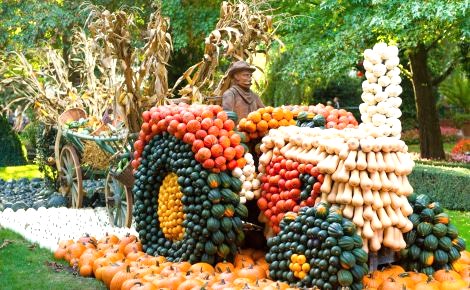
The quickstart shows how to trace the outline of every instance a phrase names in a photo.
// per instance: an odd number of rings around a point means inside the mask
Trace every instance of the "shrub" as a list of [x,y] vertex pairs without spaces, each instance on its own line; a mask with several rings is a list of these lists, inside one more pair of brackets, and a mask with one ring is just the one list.
[[23,155],[21,143],[17,134],[12,129],[6,118],[0,114],[0,167],[22,165],[26,164],[25,158]]
[[[446,143],[452,143],[456,141],[457,139],[457,135],[459,130],[455,128],[446,126],[441,126],[440,128],[442,137],[442,141]],[[404,131],[401,136],[402,140],[407,144],[419,144],[419,132],[417,128],[413,129],[412,129]]]
[[455,210],[461,210],[470,211],[470,170],[463,168],[455,168],[417,164],[413,170],[412,174],[409,176],[409,180],[414,189],[418,194],[425,193],[441,203],[445,208]]

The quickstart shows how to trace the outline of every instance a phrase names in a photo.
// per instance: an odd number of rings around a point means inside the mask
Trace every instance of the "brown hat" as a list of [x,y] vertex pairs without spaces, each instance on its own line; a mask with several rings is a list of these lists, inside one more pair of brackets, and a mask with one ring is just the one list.
[[237,61],[231,65],[228,71],[228,75],[231,76],[236,73],[242,71],[249,71],[253,72],[257,69],[255,67],[251,66],[246,62],[244,61]]

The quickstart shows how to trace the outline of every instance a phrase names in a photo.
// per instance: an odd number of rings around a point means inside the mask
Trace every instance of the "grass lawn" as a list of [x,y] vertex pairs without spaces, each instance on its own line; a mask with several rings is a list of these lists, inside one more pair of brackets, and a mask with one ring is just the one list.
[[470,212],[469,212],[447,210],[444,212],[448,213],[452,224],[453,224],[458,228],[459,234],[466,242],[467,244],[467,250],[469,249],[470,241]]
[[[70,268],[61,268],[69,265],[64,261],[57,261],[49,251],[35,246],[25,240],[19,235],[7,229],[0,228],[0,289],[4,290],[31,289],[78,290],[93,290],[106,289],[105,285],[101,282],[92,278],[84,278],[78,275],[73,275]],[[49,265],[56,265],[55,267]]]
[[33,164],[32,165],[16,166],[4,167],[0,167],[0,178],[5,180],[14,179],[25,178],[29,178],[29,179],[38,177],[42,179],[43,175],[38,169],[38,166]]
[[[414,152],[419,153],[420,151],[420,144],[407,144],[408,146],[408,151],[410,152]],[[455,143],[443,143],[444,148],[444,152],[449,153],[450,153],[452,149],[455,145]]]

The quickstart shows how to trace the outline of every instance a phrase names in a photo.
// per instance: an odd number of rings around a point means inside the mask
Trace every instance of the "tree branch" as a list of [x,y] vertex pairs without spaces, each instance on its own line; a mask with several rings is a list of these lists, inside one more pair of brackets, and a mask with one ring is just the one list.
[[446,79],[453,71],[457,64],[461,59],[460,57],[456,57],[443,72],[437,77],[433,78],[431,82],[432,86],[436,86]]

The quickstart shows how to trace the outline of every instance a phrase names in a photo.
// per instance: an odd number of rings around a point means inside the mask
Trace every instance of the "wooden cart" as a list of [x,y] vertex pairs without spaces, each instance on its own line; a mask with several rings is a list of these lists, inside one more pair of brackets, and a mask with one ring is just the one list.
[[[64,128],[59,119],[59,128],[56,140],[55,154],[60,190],[69,200],[69,206],[73,208],[81,208],[82,206],[85,193],[83,186],[83,182],[84,178],[90,178],[105,177],[105,182],[104,191],[106,204],[111,224],[121,227],[125,226],[130,228],[132,221],[132,209],[133,205],[132,188],[134,181],[130,162],[132,147],[136,134],[125,134],[107,137],[82,134],[75,131]],[[84,153],[86,142],[91,142],[97,145],[102,152],[110,156],[109,163],[106,169],[95,169],[92,164],[82,164],[81,159]],[[121,159],[126,159],[129,161],[124,170],[118,172],[115,166]],[[81,115],[85,112],[79,110],[76,114]],[[59,144],[66,144],[62,146]]]

